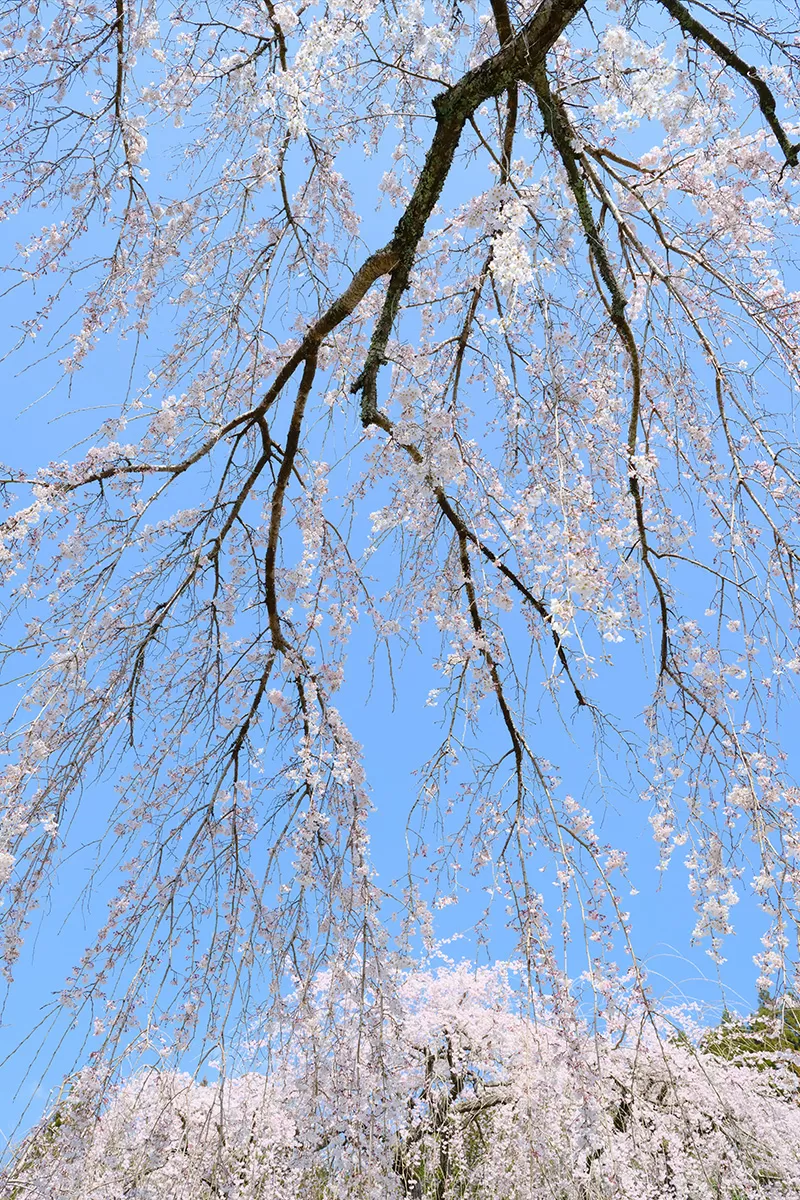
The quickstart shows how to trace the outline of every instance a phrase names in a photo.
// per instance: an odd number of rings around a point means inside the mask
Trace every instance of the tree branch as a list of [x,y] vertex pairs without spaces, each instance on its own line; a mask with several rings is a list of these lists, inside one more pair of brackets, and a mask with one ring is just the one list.
[[401,296],[408,286],[417,248],[430,215],[442,192],[465,124],[482,103],[514,87],[520,79],[526,78],[531,68],[542,63],[551,47],[583,7],[585,0],[546,0],[518,33],[504,44],[494,56],[468,73],[455,85],[434,98],[433,104],[436,116],[436,130],[411,200],[396,227],[390,245],[400,257],[393,271],[382,310],[375,327],[362,371],[352,385],[351,392],[362,394],[361,413],[363,425],[378,424],[377,375],[385,360],[386,347],[398,311]]
[[738,73],[756,93],[760,109],[783,153],[788,166],[797,167],[800,143],[791,143],[777,115],[774,95],[765,81],[761,79],[755,66],[749,64],[710,30],[693,16],[680,0],[658,0],[661,4],[679,24],[684,33],[703,43],[728,66]]
[[627,302],[596,223],[587,191],[580,169],[575,137],[566,108],[560,98],[552,92],[544,67],[540,66],[531,72],[529,78],[536,92],[545,128],[562,162],[573,197],[590,254],[610,295],[610,304],[604,301],[612,322],[629,358],[632,378],[630,415],[627,442],[628,472],[628,487],[633,502],[642,562],[654,585],[659,603],[661,632],[660,645],[660,676],[666,673],[668,654],[668,607],[663,584],[651,561],[650,548],[644,517],[643,499],[635,458],[641,401],[641,362],[635,338],[625,314]]

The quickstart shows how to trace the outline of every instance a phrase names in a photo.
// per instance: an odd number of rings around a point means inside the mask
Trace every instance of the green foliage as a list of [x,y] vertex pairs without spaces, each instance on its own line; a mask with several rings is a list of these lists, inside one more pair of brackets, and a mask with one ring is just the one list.
[[[719,1026],[707,1033],[700,1044],[704,1051],[734,1064],[745,1063],[760,1070],[771,1069],[783,1065],[800,1077],[800,999],[790,994],[776,999],[762,992],[758,1007],[747,1020],[725,1010]],[[796,1056],[794,1061],[783,1057],[787,1052]]]
[[[64,1123],[64,1119],[60,1110],[56,1110],[45,1122],[40,1132],[32,1143],[28,1153],[22,1163],[19,1172],[21,1177],[51,1152],[58,1135],[60,1129]],[[9,1194],[9,1200],[15,1200],[23,1194],[25,1187],[24,1178],[20,1178],[12,1188]]]

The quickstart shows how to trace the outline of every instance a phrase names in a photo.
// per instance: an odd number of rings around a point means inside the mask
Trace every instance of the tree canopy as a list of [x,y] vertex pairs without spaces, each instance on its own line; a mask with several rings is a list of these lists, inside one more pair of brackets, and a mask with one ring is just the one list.
[[[752,894],[765,912],[759,986],[797,987],[798,797],[781,718],[797,721],[799,460],[794,415],[800,343],[797,273],[800,23],[794,1],[579,0],[423,2],[263,0],[31,0],[3,7],[1,207],[13,240],[3,298],[14,324],[14,397],[72,417],[75,445],[51,461],[23,455],[3,469],[3,721],[0,878],[4,891],[2,958],[10,981],[31,920],[60,919],[70,886],[89,915],[85,952],[44,1020],[94,1028],[92,1064],[166,1044],[179,1054],[226,1056],[256,1021],[298,1022],[322,972],[359,973],[365,1023],[383,1027],[383,989],[436,933],[436,911],[457,899],[466,878],[495,905],[477,935],[505,920],[530,989],[560,1014],[576,1011],[564,946],[586,929],[578,961],[599,1010],[619,987],[648,1002],[626,906],[628,848],[599,829],[609,795],[625,815],[646,804],[663,868],[677,849],[687,863],[698,937],[721,961],[736,899]],[[425,665],[434,749],[424,748],[403,812],[382,810],[364,763],[395,735],[389,714],[364,753],[353,730],[353,705],[388,695],[412,656]],[[394,881],[376,874],[369,846],[375,807],[409,860]]]

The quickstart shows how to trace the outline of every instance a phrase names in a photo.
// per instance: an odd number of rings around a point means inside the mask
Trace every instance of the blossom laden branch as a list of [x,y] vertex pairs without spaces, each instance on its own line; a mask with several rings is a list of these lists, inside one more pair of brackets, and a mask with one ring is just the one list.
[[536,92],[545,127],[561,159],[576,205],[580,222],[592,257],[610,294],[609,316],[628,355],[631,373],[631,404],[627,439],[628,485],[634,506],[641,559],[654,585],[660,610],[660,676],[666,675],[668,663],[668,608],[666,592],[652,562],[650,544],[645,522],[642,492],[635,459],[641,412],[641,360],[635,337],[625,314],[627,302],[596,224],[587,192],[579,167],[574,135],[565,106],[559,97],[552,92],[545,69],[539,68],[531,72],[530,80]]
[[418,246],[429,218],[447,180],[464,127],[481,104],[513,88],[533,65],[542,61],[558,38],[584,7],[584,0],[544,0],[530,19],[513,38],[504,37],[501,50],[433,100],[436,119],[436,129],[411,198],[396,226],[391,244],[399,254],[399,262],[393,270],[383,307],[376,324],[362,370],[352,385],[352,393],[362,393],[361,416],[364,426],[378,423],[377,377],[384,363],[387,344],[398,313],[401,297],[408,285]]
[[760,76],[756,67],[746,62],[734,49],[719,38],[690,12],[680,0],[657,0],[673,18],[686,35],[707,46],[712,52],[739,75],[756,93],[760,110],[771,130],[785,158],[785,166],[797,167],[800,150],[800,142],[792,143],[777,115],[775,98],[769,86]]

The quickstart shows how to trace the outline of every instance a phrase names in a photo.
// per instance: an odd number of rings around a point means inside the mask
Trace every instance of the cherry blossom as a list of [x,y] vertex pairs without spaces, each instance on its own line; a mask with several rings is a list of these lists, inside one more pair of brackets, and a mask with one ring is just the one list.
[[[764,910],[759,986],[796,989],[800,835],[790,736],[797,719],[799,478],[793,408],[800,358],[800,291],[797,280],[798,14],[794,0],[719,6],[686,0],[440,0],[391,6],[378,0],[62,3],[9,4],[2,16],[0,202],[10,243],[4,296],[15,328],[7,359],[23,407],[40,397],[78,433],[53,461],[13,462],[0,475],[4,713],[0,747],[1,958],[9,986],[34,922],[71,905],[88,912],[86,941],[52,1011],[56,1026],[101,1031],[83,1057],[116,1065],[145,1034],[184,1055],[226,1051],[258,1020],[301,1023],[325,970],[341,983],[360,961],[356,1011],[369,994],[399,1006],[397,975],[438,939],[438,920],[468,887],[489,898],[474,927],[480,944],[504,921],[532,990],[569,1009],[575,972],[599,995],[623,954],[631,1004],[652,1005],[626,903],[638,866],[604,829],[607,798],[652,827],[662,869],[687,869],[697,939],[721,965],[742,898]],[[548,1150],[521,1116],[497,1131],[497,1153],[523,1170],[517,1137],[574,1190],[589,1159],[621,1195],[667,1187],[666,1162],[635,1167],[625,1131],[609,1132],[612,1075],[590,1072],[588,1040],[577,1038],[557,1096],[541,1070],[526,1084],[505,1052],[502,1077],[519,1098],[540,1086]],[[408,747],[414,778],[390,835],[409,855],[394,880],[378,876],[371,851],[377,795],[359,737],[350,683],[385,701],[411,657],[425,675],[420,699],[430,743]],[[289,1065],[262,1106],[240,1081],[241,1100],[165,1075],[122,1084],[99,1127],[122,1156],[151,1153],[131,1132],[137,1092],[180,1124],[178,1096],[234,1106],[237,1154],[256,1115],[293,1189],[304,1170],[285,1122]],[[692,1158],[673,1109],[650,1114],[697,1190],[706,1158],[734,1196],[744,1148],[731,1150],[704,1070],[678,1046],[668,1052],[706,1098],[705,1152]],[[384,1154],[396,1154],[406,1098],[423,1086],[403,1080]],[[210,1140],[197,1159],[196,1189],[217,1152]],[[84,894],[61,891],[82,870]],[[377,1155],[376,1178],[398,1178]]]
[[[708,1053],[666,1022],[659,1026],[645,1010],[627,1010],[623,1037],[591,1036],[578,1022],[565,1024],[543,1008],[534,1018],[520,1009],[513,964],[479,969],[463,964],[406,974],[399,983],[396,1005],[376,1024],[358,997],[358,977],[322,978],[301,1027],[281,1053],[272,1047],[272,1068],[208,1082],[158,1065],[145,1068],[110,1088],[101,1069],[83,1070],[21,1147],[3,1182],[17,1200],[161,1199],[258,1198],[383,1196],[444,1200],[457,1197],[653,1198],[668,1195],[716,1198],[790,1196],[800,1187],[798,1055],[772,1051],[768,1067],[752,1052],[745,1062]],[[358,1040],[340,1024],[345,1018],[363,1024]],[[340,1023],[331,1025],[330,1002]]]

